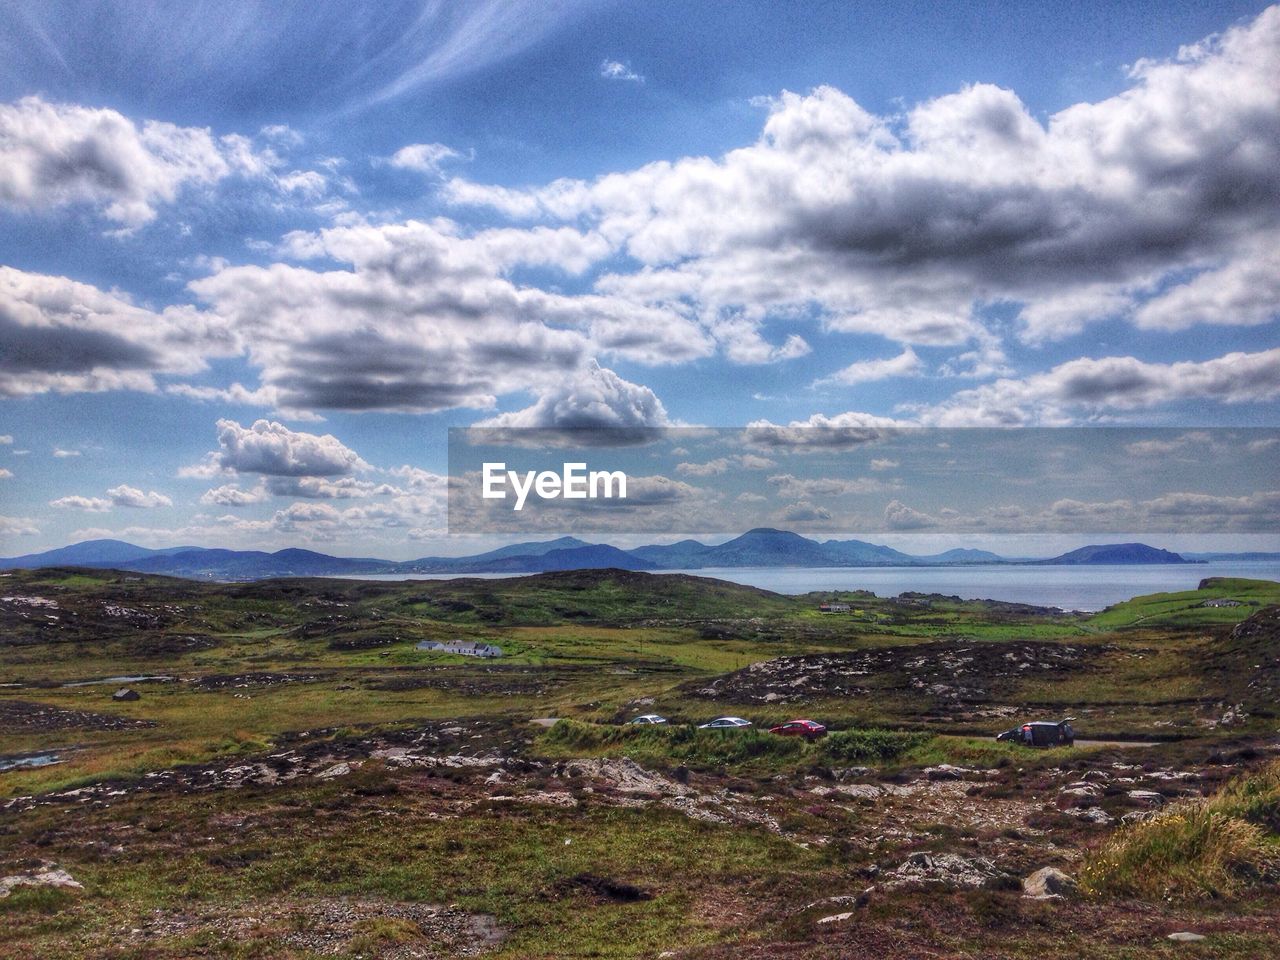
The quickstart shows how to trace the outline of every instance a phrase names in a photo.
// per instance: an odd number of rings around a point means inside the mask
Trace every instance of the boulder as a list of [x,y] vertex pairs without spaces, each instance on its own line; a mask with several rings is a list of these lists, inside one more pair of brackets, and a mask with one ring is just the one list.
[[887,890],[905,887],[940,887],[954,889],[1009,889],[1018,887],[1017,880],[988,859],[979,857],[968,858],[956,854],[919,852],[911,855],[885,878],[883,885]]
[[122,702],[128,702],[140,700],[140,694],[131,688],[121,688],[114,693],[112,697],[113,701]]
[[47,864],[39,869],[0,878],[0,899],[7,898],[16,886],[44,886],[74,890],[82,890],[82,885],[73,878],[66,871],[51,864]]
[[1132,805],[1149,808],[1154,808],[1162,806],[1166,799],[1158,792],[1147,790],[1135,789],[1127,791],[1126,798]]
[[1097,806],[1100,800],[1101,792],[1096,785],[1089,783],[1078,783],[1067,786],[1058,793],[1058,806],[1063,809],[1084,808]]
[[1022,880],[1023,896],[1035,899],[1056,899],[1072,897],[1078,892],[1078,885],[1071,876],[1053,867],[1044,867]]
[[1082,820],[1102,826],[1110,825],[1114,822],[1114,818],[1100,807],[1094,806],[1094,807],[1075,809],[1069,811],[1070,814]]
[[1172,941],[1189,943],[1202,941],[1206,939],[1204,935],[1186,931],[1170,933],[1166,938]]
[[923,772],[929,781],[951,781],[965,779],[974,775],[975,771],[969,768],[944,763],[936,766],[925,768]]

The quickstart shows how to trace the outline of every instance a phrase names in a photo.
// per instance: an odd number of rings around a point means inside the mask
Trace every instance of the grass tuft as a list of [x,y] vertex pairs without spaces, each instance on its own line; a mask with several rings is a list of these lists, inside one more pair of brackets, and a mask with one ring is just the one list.
[[1239,777],[1213,797],[1177,804],[1151,818],[1121,829],[1092,853],[1081,872],[1081,885],[1090,894],[1150,899],[1235,898],[1260,883],[1280,877],[1280,838],[1277,834],[1276,815],[1280,807],[1280,760],[1257,772]]

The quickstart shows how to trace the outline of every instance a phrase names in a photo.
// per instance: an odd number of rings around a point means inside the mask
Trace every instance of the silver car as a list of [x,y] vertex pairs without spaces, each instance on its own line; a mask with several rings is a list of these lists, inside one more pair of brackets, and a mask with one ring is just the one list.
[[740,729],[752,726],[751,721],[739,717],[728,716],[718,718],[707,723],[699,725],[698,729]]
[[634,725],[664,725],[668,723],[666,718],[656,714],[639,715],[628,723]]

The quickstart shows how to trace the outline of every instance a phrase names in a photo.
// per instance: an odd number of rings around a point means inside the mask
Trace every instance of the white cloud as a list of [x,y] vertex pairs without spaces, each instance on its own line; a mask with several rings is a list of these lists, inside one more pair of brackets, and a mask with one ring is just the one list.
[[750,444],[766,448],[790,449],[795,451],[845,449],[851,449],[878,441],[904,426],[911,426],[909,422],[853,411],[831,416],[816,413],[803,421],[792,421],[786,426],[774,424],[767,420],[753,421],[746,426],[744,438]]
[[1184,361],[1166,364],[1145,362],[1130,356],[1076,359],[1023,379],[1004,379],[959,393],[940,404],[918,410],[921,422],[934,426],[1008,426],[1065,424],[1081,413],[1088,415],[1146,408],[1186,400],[1210,400],[1225,403],[1260,402],[1280,397],[1280,348],[1252,353],[1237,352],[1205,361]]
[[684,462],[676,464],[676,472],[692,476],[707,477],[723,474],[730,468],[730,461],[726,458],[717,458],[704,463]]
[[12,435],[0,435],[0,445],[12,445],[14,441]]
[[870,468],[874,471],[884,471],[891,470],[900,466],[899,461],[887,458],[878,458],[870,460]]
[[155,491],[145,492],[136,488],[122,484],[107,491],[107,495],[113,505],[125,507],[143,509],[149,509],[172,506],[172,500],[167,496]]
[[157,373],[191,373],[204,369],[206,356],[227,356],[241,350],[236,338],[218,318],[190,307],[170,307],[158,312],[135,305],[118,293],[108,293],[68,278],[35,274],[0,265],[0,396],[18,397],[49,392],[70,393],[122,389],[154,391]]
[[55,447],[52,453],[52,457],[60,459],[78,457],[82,455],[81,451],[74,449],[70,449]]
[[394,167],[432,175],[440,175],[443,162],[460,158],[458,152],[441,143],[420,143],[407,145],[396,151],[387,162]]
[[645,80],[644,76],[635,72],[627,65],[618,61],[606,59],[601,64],[599,70],[600,76],[608,80],[627,81],[643,84]]
[[269,497],[266,490],[261,484],[247,491],[236,484],[226,484],[207,490],[200,498],[201,504],[229,507],[238,507],[251,505],[265,501]]
[[908,346],[897,356],[892,358],[865,360],[856,362],[835,373],[816,381],[814,386],[825,385],[853,385],[896,377],[919,375],[922,366],[917,354]]
[[1211,269],[1143,304],[1134,315],[1136,324],[1141,328],[1175,331],[1199,324],[1254,326],[1267,322],[1280,315],[1280,237],[1272,235],[1261,247],[1215,269]]
[[649,388],[624,380],[611,370],[593,364],[577,375],[565,378],[552,386],[539,390],[536,402],[522,410],[501,414],[475,424],[481,428],[623,429],[630,430],[670,426],[666,408]]
[[13,472],[5,468],[0,468],[0,479],[8,479],[13,477]]
[[766,482],[776,489],[780,497],[792,499],[807,499],[883,492],[896,486],[876,478],[846,478],[800,477],[790,474],[771,475]]
[[222,419],[216,423],[220,449],[217,453],[217,463],[221,468],[239,473],[253,473],[276,477],[313,477],[342,476],[369,469],[369,465],[354,451],[329,434],[319,435],[293,430],[275,421],[257,420],[247,428],[232,420]]
[[112,501],[102,498],[88,497],[77,495],[72,495],[51,500],[49,505],[56,508],[77,510],[85,512],[100,513],[108,512],[112,506]]
[[39,534],[39,529],[34,520],[27,518],[12,517],[0,515],[0,537],[32,536]]
[[215,138],[209,130],[149,120],[139,125],[115,110],[49,103],[34,95],[0,107],[0,204],[36,210],[82,202],[99,209],[109,220],[134,228],[154,218],[158,204],[173,202],[184,186],[212,184],[238,170],[247,171],[260,162],[244,147],[243,138]]
[[286,241],[296,257],[328,256],[354,265],[352,270],[319,271],[281,264],[264,267],[232,267],[191,283],[192,290],[232,323],[247,345],[248,357],[279,407],[290,410],[336,409],[423,412],[458,407],[493,408],[499,395],[530,388],[546,390],[566,377],[579,376],[592,355],[614,355],[647,363],[682,362],[710,351],[707,335],[673,308],[658,308],[597,294],[570,296],[515,284],[505,274],[520,265],[551,266],[570,272],[583,268],[608,251],[608,242],[598,234],[562,228],[484,230],[467,237],[450,221],[377,227],[365,225],[290,236]]
[[117,506],[126,508],[147,509],[172,506],[172,498],[155,491],[145,492],[124,483],[108,490],[105,498],[74,495],[58,498],[50,501],[50,505],[56,508],[96,513],[105,513]]
[[[1163,329],[1196,322],[1256,323],[1269,314],[1271,278],[1259,276],[1280,246],[1280,87],[1280,8],[1272,7],[1253,20],[1181,51],[1173,60],[1140,62],[1123,92],[1100,102],[1075,104],[1041,121],[1011,91],[980,83],[914,106],[903,117],[874,115],[834,88],[821,86],[805,96],[788,92],[767,102],[769,112],[759,141],[718,158],[690,157],[584,181],[565,179],[525,191],[450,180],[444,195],[457,204],[487,204],[510,216],[587,224],[642,264],[640,270],[600,277],[597,291],[655,306],[684,304],[712,334],[722,324],[726,354],[749,363],[771,358],[743,335],[813,314],[831,331],[878,334],[901,343],[958,346],[990,335],[979,315],[990,304],[1012,303],[1026,340],[1041,341],[1072,335],[1091,322],[1113,315]],[[1196,283],[1135,315],[1143,300],[1190,271],[1218,270],[1198,288]]]

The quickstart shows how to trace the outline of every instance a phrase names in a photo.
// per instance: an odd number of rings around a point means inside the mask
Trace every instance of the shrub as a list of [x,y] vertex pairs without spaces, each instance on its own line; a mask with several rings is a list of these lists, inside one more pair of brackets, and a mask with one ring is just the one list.
[[828,735],[822,742],[822,752],[831,762],[860,763],[882,763],[896,759],[929,741],[929,735],[921,733],[909,733],[875,729],[856,729],[837,732]]
[[1121,829],[1092,853],[1080,874],[1082,887],[1091,894],[1148,898],[1235,897],[1256,883],[1280,876],[1280,839],[1277,835],[1277,811],[1280,806],[1280,763],[1273,763],[1260,771],[1239,777],[1211,798],[1179,803],[1146,820]]

